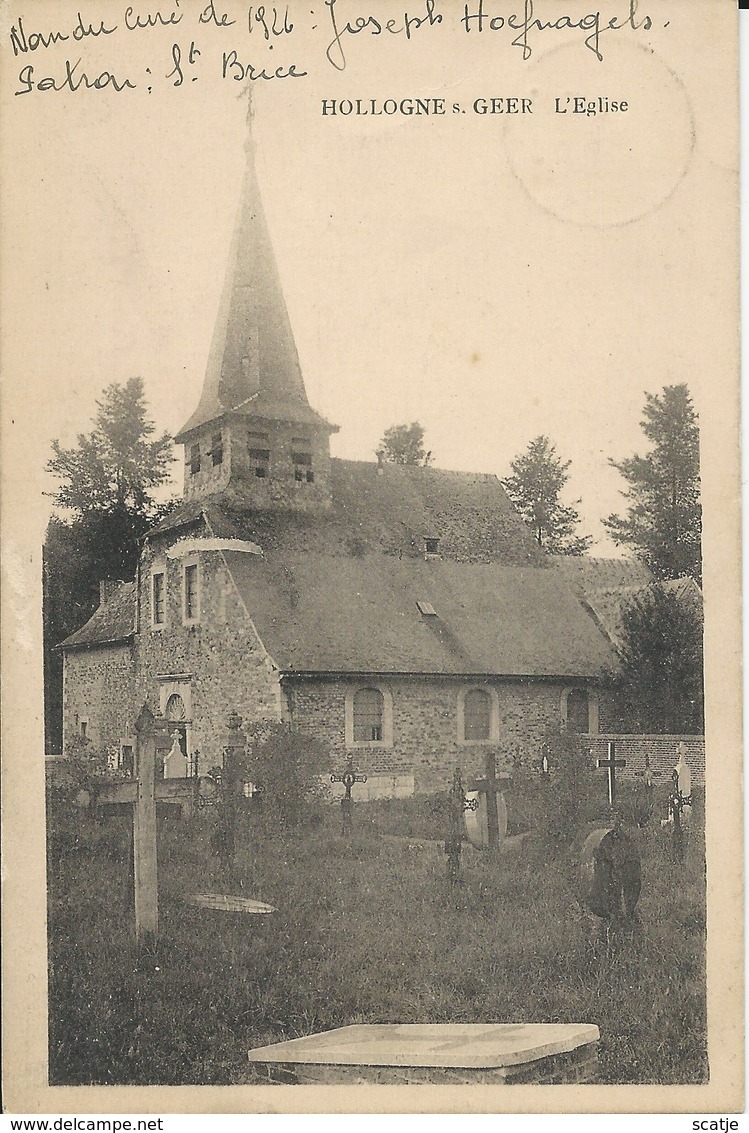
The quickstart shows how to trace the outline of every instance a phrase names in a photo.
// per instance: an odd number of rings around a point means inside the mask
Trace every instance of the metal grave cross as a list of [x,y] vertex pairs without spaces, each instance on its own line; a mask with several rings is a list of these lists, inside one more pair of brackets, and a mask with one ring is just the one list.
[[[483,802],[486,808],[487,836],[488,849],[499,846],[504,836],[505,830],[500,828],[500,824],[506,827],[506,811],[505,804],[498,797],[503,794],[505,787],[512,778],[511,774],[503,772],[498,775],[496,769],[496,756],[490,753],[486,755],[484,777],[475,780],[468,785],[469,792],[476,792],[483,796]],[[503,823],[500,814],[500,803],[502,808]]]
[[341,801],[342,815],[342,829],[344,835],[350,835],[353,803],[351,792],[353,785],[357,783],[363,783],[367,782],[367,776],[355,772],[353,764],[353,756],[348,756],[346,763],[346,768],[342,773],[332,774],[330,778],[331,783],[343,783],[345,790],[345,794]]
[[608,782],[608,794],[610,807],[614,808],[616,781],[616,769],[626,767],[626,761],[622,759],[616,760],[615,755],[616,745],[614,741],[608,741],[607,746],[608,756],[606,759],[598,758],[596,765],[598,769],[606,768],[607,772]]

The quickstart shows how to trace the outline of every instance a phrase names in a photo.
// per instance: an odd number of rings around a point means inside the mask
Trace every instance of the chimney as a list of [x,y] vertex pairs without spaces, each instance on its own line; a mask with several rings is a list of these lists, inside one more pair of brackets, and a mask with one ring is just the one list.
[[99,607],[103,606],[120,586],[124,584],[124,580],[116,579],[101,579],[99,582],[99,598],[100,596]]

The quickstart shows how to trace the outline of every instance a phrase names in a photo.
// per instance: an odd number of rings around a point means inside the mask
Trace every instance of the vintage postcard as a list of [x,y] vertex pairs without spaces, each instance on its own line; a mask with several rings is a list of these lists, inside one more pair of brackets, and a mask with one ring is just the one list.
[[744,1106],[738,310],[738,19],[731,0],[420,0],[12,0],[2,6],[3,744],[5,1106],[14,1113],[735,1112]]

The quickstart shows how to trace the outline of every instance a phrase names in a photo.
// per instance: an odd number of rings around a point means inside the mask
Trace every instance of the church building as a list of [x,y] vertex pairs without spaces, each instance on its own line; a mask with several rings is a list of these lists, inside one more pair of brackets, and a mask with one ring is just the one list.
[[598,692],[616,662],[611,643],[575,588],[541,551],[493,475],[330,458],[330,435],[338,429],[310,407],[268,232],[250,152],[226,277],[199,406],[175,438],[184,448],[184,498],[167,519],[148,532],[134,581],[102,584],[102,603],[84,627],[64,641],[64,746],[77,735],[125,760],[133,744],[134,722],[144,701],[173,721],[185,752],[205,770],[219,762],[228,713],[235,709],[246,721],[283,720],[321,740],[330,751],[331,771],[352,754],[373,795],[445,790],[457,763],[469,774],[483,769],[487,751],[503,762],[537,759],[548,731],[566,721],[579,732],[595,733],[602,725]]

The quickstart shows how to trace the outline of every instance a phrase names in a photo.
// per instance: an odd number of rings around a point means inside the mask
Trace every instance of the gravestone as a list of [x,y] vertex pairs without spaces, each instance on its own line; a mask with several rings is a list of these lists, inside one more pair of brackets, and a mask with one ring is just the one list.
[[163,765],[163,779],[181,779],[188,778],[190,772],[189,767],[189,761],[180,744],[180,734],[177,730],[170,735],[173,741],[171,748],[164,758]]
[[583,904],[594,915],[607,921],[621,923],[630,921],[634,916],[641,889],[641,865],[639,851],[617,822],[610,826],[598,829],[589,834],[582,849],[579,869],[580,897]]
[[621,821],[614,808],[616,793],[616,770],[626,766],[626,760],[616,758],[615,741],[608,741],[606,759],[597,759],[597,767],[607,770],[607,792],[610,811],[610,822],[589,834],[582,848],[579,866],[580,899],[586,909],[612,926],[623,925],[633,920],[641,889],[641,860],[637,847],[621,827]]
[[597,1070],[598,1027],[592,1024],[575,1023],[567,1024],[461,1023],[455,1024],[395,1024],[351,1025],[249,1051],[249,1060],[255,1070],[264,1070],[269,1080],[294,1083],[339,1084],[561,1084],[594,1081]]
[[496,757],[492,754],[486,756],[486,777],[469,782],[465,795],[466,803],[477,802],[475,807],[470,805],[465,808],[464,815],[465,826],[468,839],[476,849],[499,849],[506,835],[507,829],[507,809],[503,791],[511,776],[505,773],[496,774]]

